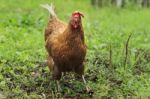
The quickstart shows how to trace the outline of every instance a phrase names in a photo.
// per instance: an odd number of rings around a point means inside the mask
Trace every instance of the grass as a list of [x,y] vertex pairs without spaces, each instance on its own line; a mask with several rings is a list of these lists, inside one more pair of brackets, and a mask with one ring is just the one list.
[[[112,8],[93,8],[90,4],[90,0],[68,0],[61,2],[58,0],[49,0],[51,1],[43,0],[28,0],[24,1],[20,0],[1,0],[0,7],[0,73],[0,97],[7,98],[13,98],[19,99],[23,97],[28,99],[35,98],[55,98],[59,95],[55,91],[55,82],[51,79],[51,75],[47,67],[41,63],[46,59],[46,52],[44,46],[44,29],[47,23],[48,17],[48,13],[39,6],[41,4],[49,3],[53,2],[56,7],[57,13],[60,19],[68,22],[70,14],[75,10],[79,10],[83,12],[85,17],[83,20],[83,23],[88,50],[86,58],[86,65],[85,76],[90,86],[94,91],[93,98],[97,99],[101,97],[118,97],[118,98],[134,96],[135,97],[141,97],[145,98],[150,96],[150,38],[150,18],[150,13],[149,9],[129,8],[122,9]],[[85,89],[83,83],[79,81],[75,80],[69,75],[66,80],[61,79],[61,86],[63,90],[60,97],[67,98],[89,98],[88,94],[85,93]],[[127,49],[128,50],[127,61],[124,65],[125,55],[125,47],[128,37],[132,33]]]

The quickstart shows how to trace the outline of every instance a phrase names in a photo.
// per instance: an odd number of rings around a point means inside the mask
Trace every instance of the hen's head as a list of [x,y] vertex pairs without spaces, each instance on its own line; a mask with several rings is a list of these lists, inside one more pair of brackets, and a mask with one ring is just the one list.
[[75,29],[81,26],[81,17],[84,17],[83,14],[77,11],[76,11],[72,13],[71,20],[71,26]]

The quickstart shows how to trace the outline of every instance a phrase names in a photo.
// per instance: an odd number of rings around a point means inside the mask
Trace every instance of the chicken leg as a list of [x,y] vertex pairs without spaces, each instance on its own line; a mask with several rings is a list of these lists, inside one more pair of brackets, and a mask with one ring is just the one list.
[[61,92],[62,90],[60,84],[60,83],[57,79],[56,84],[57,88],[57,92]]
[[61,77],[62,73],[61,72],[55,64],[52,72],[52,76],[56,83],[57,91],[57,92],[61,92],[61,89],[59,81]]
[[91,90],[89,86],[87,86],[87,83],[85,79],[84,75],[82,75],[82,78],[86,88],[86,91],[89,93],[91,93]]

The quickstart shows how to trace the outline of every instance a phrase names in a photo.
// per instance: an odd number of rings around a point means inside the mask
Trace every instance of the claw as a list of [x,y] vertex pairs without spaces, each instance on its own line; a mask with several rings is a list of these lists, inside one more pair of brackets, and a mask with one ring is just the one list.
[[61,96],[61,91],[62,91],[58,80],[56,81],[55,79],[56,83],[55,82],[56,86],[55,97],[60,98]]
[[57,91],[60,92],[61,92],[62,89],[61,89],[59,81],[56,81],[57,85]]
[[84,75],[82,75],[82,78],[86,88],[87,93],[91,96],[92,96],[94,92],[93,93],[92,89],[88,86],[87,85]]

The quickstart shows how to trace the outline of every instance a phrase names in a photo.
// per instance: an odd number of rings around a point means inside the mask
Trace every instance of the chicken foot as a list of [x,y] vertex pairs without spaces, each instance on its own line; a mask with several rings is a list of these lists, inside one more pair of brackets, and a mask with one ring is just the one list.
[[60,98],[61,97],[61,93],[62,89],[61,90],[60,82],[57,80],[55,80],[56,84],[55,82],[56,88],[55,93],[56,91],[55,96],[55,97]]
[[61,73],[57,66],[55,65],[54,64],[53,72],[52,76],[55,81],[57,90],[57,92],[61,92],[62,91],[61,88],[59,81],[61,77]]
[[82,75],[82,78],[85,85],[86,90],[91,96],[93,93],[93,92],[89,86],[88,86],[86,81],[84,75]]
[[56,84],[57,88],[57,92],[61,92],[62,90],[60,84],[60,83],[57,79]]

